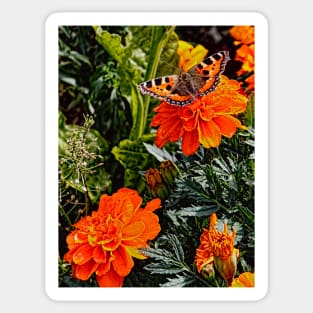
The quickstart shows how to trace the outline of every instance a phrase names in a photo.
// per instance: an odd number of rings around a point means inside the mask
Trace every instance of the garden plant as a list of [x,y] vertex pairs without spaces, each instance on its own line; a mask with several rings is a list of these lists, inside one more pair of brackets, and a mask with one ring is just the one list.
[[241,26],[59,26],[59,232],[59,287],[211,287],[219,288],[254,287],[255,230],[254,85],[254,26]]

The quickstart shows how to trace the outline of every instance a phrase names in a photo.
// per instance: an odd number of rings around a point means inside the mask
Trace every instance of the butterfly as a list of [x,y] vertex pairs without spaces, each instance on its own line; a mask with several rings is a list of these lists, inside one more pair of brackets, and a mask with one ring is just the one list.
[[230,60],[228,51],[220,51],[213,54],[198,64],[194,65],[188,72],[181,71],[178,75],[170,75],[156,78],[139,84],[139,88],[142,94],[147,94],[153,97],[164,100],[169,104],[174,105],[183,106],[191,104],[195,100],[197,96],[202,96],[214,91],[220,80],[220,75],[224,72],[227,62]]

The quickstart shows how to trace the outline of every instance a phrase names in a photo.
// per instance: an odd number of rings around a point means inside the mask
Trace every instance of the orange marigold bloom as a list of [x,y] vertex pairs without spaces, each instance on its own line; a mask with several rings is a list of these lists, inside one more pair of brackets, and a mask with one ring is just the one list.
[[254,42],[254,26],[235,26],[230,29],[230,35],[237,41],[233,42],[237,45],[238,44],[250,44]]
[[230,235],[228,232],[228,228],[226,223],[224,223],[224,231],[222,232],[215,229],[217,222],[217,218],[214,212],[210,217],[210,221],[209,228],[203,230],[200,239],[200,244],[196,251],[195,262],[196,267],[199,273],[206,274],[208,269],[211,269],[213,264],[219,273],[227,283],[230,286],[237,268],[237,260],[239,256],[239,250],[234,247],[234,241],[236,234],[235,229]]
[[[249,73],[254,73],[254,68],[255,64],[254,45],[254,26],[235,26],[230,29],[230,35],[235,39],[234,44],[237,45],[242,44],[236,51],[235,60],[242,62],[241,69],[237,71],[238,76]],[[254,74],[245,79],[247,85],[246,91],[254,91]]]
[[242,45],[238,50],[237,48],[235,60],[241,61],[242,62],[242,66],[240,70],[236,73],[239,75],[241,75],[248,72],[253,72],[254,70],[254,44],[250,44],[252,45]]
[[130,272],[134,265],[133,257],[140,259],[147,258],[138,251],[139,248],[148,247],[147,241],[155,238],[160,233],[160,228],[158,216],[152,212],[160,207],[161,203],[158,198],[152,200],[147,203],[145,208],[141,208],[142,200],[137,191],[126,188],[121,188],[111,196],[107,195],[102,195],[100,199],[98,210],[91,215],[84,217],[74,225],[75,229],[66,238],[69,250],[64,256],[64,260],[71,263],[73,271],[73,277],[82,280],[88,280],[94,272],[98,283],[99,287],[118,287],[122,286],[123,280]]
[[254,287],[255,285],[254,281],[255,279],[255,274],[250,272],[245,272],[241,274],[240,273],[239,277],[235,278],[232,283],[231,286],[232,287]]
[[221,137],[224,136],[229,138],[233,136],[238,128],[246,129],[234,115],[245,112],[248,99],[241,89],[240,83],[234,80],[229,79],[225,76],[221,75],[221,80],[215,90],[207,95],[201,97],[197,97],[192,104],[183,107],[171,105],[164,101],[157,107],[153,110],[157,113],[153,118],[151,122],[151,127],[158,127],[155,143],[158,147],[162,147],[168,142],[175,142],[182,138],[182,151],[187,156],[194,154],[198,150],[200,143],[206,148],[217,147],[221,142]]

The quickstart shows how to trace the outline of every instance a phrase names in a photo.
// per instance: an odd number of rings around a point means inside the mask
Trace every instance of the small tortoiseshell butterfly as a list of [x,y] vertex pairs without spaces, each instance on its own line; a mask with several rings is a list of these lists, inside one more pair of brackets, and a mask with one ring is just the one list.
[[213,91],[217,86],[220,80],[220,76],[225,69],[227,62],[230,60],[228,51],[220,51],[210,56],[198,64],[194,66],[187,72],[182,72],[178,75],[172,75],[156,78],[139,84],[139,88],[142,94],[147,94],[156,98],[161,99],[172,105],[184,106],[192,103],[196,97],[205,95]]

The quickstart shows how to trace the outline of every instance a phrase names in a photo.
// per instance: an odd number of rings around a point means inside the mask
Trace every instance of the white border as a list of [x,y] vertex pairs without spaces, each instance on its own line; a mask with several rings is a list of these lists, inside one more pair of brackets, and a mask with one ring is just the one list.
[[[83,13],[62,13],[53,13],[47,18],[45,26],[45,289],[48,296],[54,300],[69,300],[126,301],[151,301],[155,300],[170,301],[229,301],[260,300],[265,297],[268,290],[268,152],[268,24],[266,18],[259,13],[251,12],[230,12],[224,13],[218,12],[139,12]],[[256,25],[255,38],[255,101],[256,147],[255,151],[256,161],[255,184],[255,265],[256,279],[254,288],[94,288],[58,288],[58,281],[58,175],[58,28],[62,25],[252,25]]]

